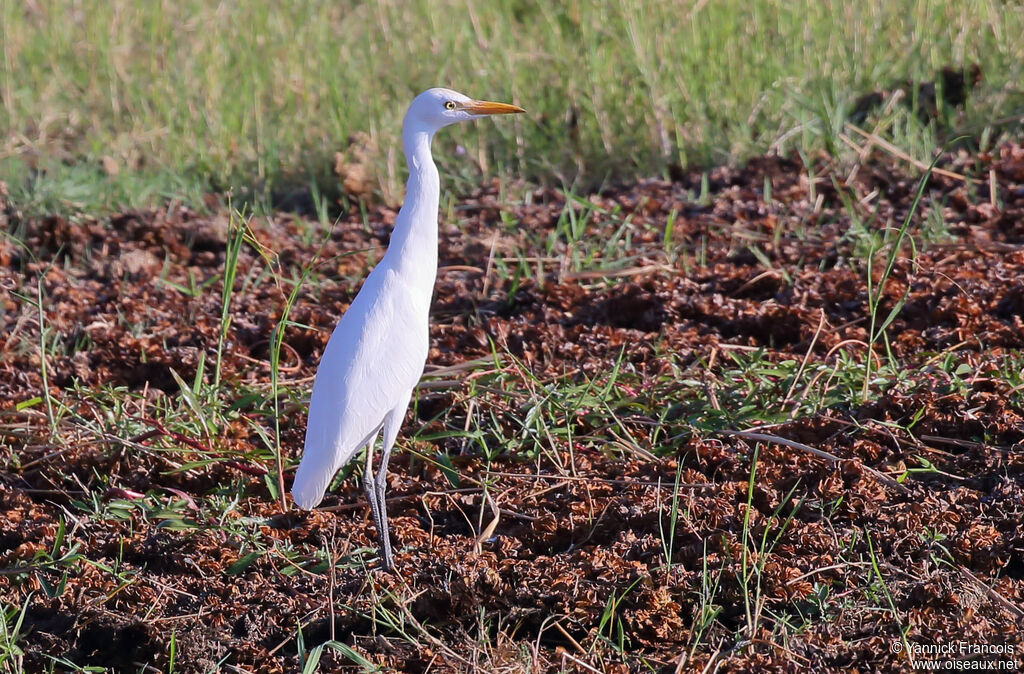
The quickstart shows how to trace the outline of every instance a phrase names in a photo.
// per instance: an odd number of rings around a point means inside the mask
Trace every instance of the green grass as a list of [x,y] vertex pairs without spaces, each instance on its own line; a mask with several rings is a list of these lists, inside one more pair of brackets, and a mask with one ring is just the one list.
[[4,666],[4,671],[20,671],[24,653],[18,642],[22,636],[21,632],[23,621],[32,597],[31,593],[25,597],[21,606],[4,602],[0,603],[0,666]]
[[[978,63],[985,76],[966,112],[943,111],[944,118],[986,144],[999,135],[1009,117],[1020,114],[1024,73],[1024,9],[1011,3],[899,2],[850,3],[776,0],[658,3],[623,0],[611,3],[386,2],[226,3],[203,1],[22,3],[5,0],[0,6],[4,35],[0,77],[0,126],[9,130],[0,146],[0,169],[16,202],[29,213],[143,206],[174,198],[201,205],[203,194],[235,188],[236,197],[267,203],[273,193],[315,184],[324,194],[338,195],[337,181],[331,174],[334,154],[358,136],[372,188],[390,201],[400,197],[404,169],[396,139],[409,98],[428,86],[447,85],[480,97],[516,101],[530,112],[522,118],[459,128],[439,137],[438,154],[450,186],[467,190],[484,173],[590,186],[610,178],[663,173],[669,164],[710,165],[768,151],[836,151],[845,114],[855,97],[896,80],[930,80],[941,66]],[[889,129],[900,146],[926,161],[939,133],[908,115]]]

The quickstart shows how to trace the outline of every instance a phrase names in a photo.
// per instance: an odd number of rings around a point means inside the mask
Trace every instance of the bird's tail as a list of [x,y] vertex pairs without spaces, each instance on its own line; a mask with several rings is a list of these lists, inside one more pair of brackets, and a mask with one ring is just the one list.
[[331,484],[331,479],[338,468],[336,457],[337,453],[320,437],[321,441],[311,441],[323,433],[317,433],[316,423],[306,428],[306,442],[302,452],[302,459],[299,463],[299,469],[295,471],[295,480],[292,484],[292,496],[296,505],[305,510],[311,510],[320,502],[324,500],[324,495]]
[[311,451],[309,445],[305,449],[292,486],[291,493],[296,505],[305,510],[310,510],[320,503],[335,472],[332,453]]
[[380,430],[380,423],[358,443],[351,443],[339,437],[336,428],[324,424],[324,415],[316,413],[311,403],[311,412],[309,418],[303,455],[296,473],[291,492],[296,505],[305,510],[310,510],[320,503],[335,473],[344,465],[362,448],[373,443]]

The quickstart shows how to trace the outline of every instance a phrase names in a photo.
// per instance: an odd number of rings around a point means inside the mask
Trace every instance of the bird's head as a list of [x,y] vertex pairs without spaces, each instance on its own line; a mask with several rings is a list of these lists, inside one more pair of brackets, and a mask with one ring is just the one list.
[[491,115],[522,113],[526,111],[514,105],[473,99],[453,90],[441,88],[431,88],[418,95],[411,104],[405,118],[405,125],[412,123],[431,134],[439,129],[452,124]]

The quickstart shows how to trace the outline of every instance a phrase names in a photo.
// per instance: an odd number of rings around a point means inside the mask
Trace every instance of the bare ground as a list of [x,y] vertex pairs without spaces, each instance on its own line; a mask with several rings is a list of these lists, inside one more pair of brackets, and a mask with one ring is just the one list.
[[[906,244],[881,297],[880,318],[905,301],[871,361],[885,376],[870,384],[867,399],[841,394],[848,364],[866,362],[870,319],[861,232],[899,225],[913,198],[918,172],[884,160],[848,169],[772,158],[709,172],[707,206],[697,204],[701,174],[612,188],[590,198],[596,206],[579,241],[548,240],[567,208],[562,193],[540,189],[519,205],[504,205],[493,187],[463,201],[443,226],[429,363],[440,370],[410,413],[391,468],[389,502],[399,572],[375,571],[375,537],[355,474],[342,481],[317,512],[281,512],[263,474],[273,472],[255,428],[274,431],[265,403],[269,390],[268,344],[290,286],[275,282],[251,244],[242,249],[223,366],[221,403],[239,411],[205,434],[158,419],[183,396],[171,370],[191,384],[202,359],[208,384],[218,339],[228,218],[171,207],[101,219],[23,218],[7,203],[5,217],[26,248],[5,240],[0,255],[6,325],[0,369],[0,434],[6,466],[0,477],[0,582],[4,602],[27,607],[20,640],[27,672],[52,666],[46,654],[121,671],[168,667],[173,637],[176,671],[296,671],[298,626],[307,649],[333,636],[376,664],[404,671],[701,671],[900,671],[910,667],[898,648],[951,641],[1008,645],[1024,661],[1024,359],[1024,148],[1008,145],[988,155],[947,157],[942,167],[980,178],[975,184],[935,175],[911,231],[919,244],[928,225],[943,220],[948,231],[914,250]],[[385,247],[394,210],[346,213],[326,240],[315,280],[298,294],[282,357],[282,387],[303,399],[330,330],[357,290],[370,250]],[[288,273],[315,257],[326,229],[290,214],[252,220],[255,237]],[[791,381],[767,371],[768,399],[743,394],[742,358],[823,374]],[[43,392],[36,282],[42,291],[49,393],[66,408],[52,426],[41,402],[17,409]],[[300,455],[305,410],[285,396],[280,417],[286,459]],[[573,409],[541,404],[565,383],[594,391]],[[500,260],[528,257],[520,275],[496,273]],[[792,446],[729,433],[755,426]],[[611,241],[624,222],[631,239],[616,259]],[[340,654],[324,652],[324,671],[353,665]],[[339,558],[334,575],[314,555],[329,547]],[[218,493],[238,504],[220,511],[207,505]],[[598,251],[581,269],[570,262],[579,251]],[[482,429],[472,443],[451,431]],[[531,427],[531,409],[551,415]]]

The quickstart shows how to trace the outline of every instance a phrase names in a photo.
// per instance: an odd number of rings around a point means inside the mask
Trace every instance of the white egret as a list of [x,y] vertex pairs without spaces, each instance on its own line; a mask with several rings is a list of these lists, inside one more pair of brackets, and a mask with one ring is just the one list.
[[[380,541],[383,567],[393,568],[385,499],[387,464],[413,391],[422,374],[429,348],[429,309],[437,268],[439,176],[429,148],[435,132],[448,125],[489,115],[525,112],[515,105],[475,100],[452,90],[435,87],[420,94],[412,102],[403,121],[402,142],[409,170],[405,201],[398,214],[387,251],[368,277],[329,339],[316,374],[309,409],[304,451],[291,491],[297,506],[309,510],[320,502],[334,474],[365,447],[364,487]],[[379,468],[373,473],[374,443],[383,431]]]

